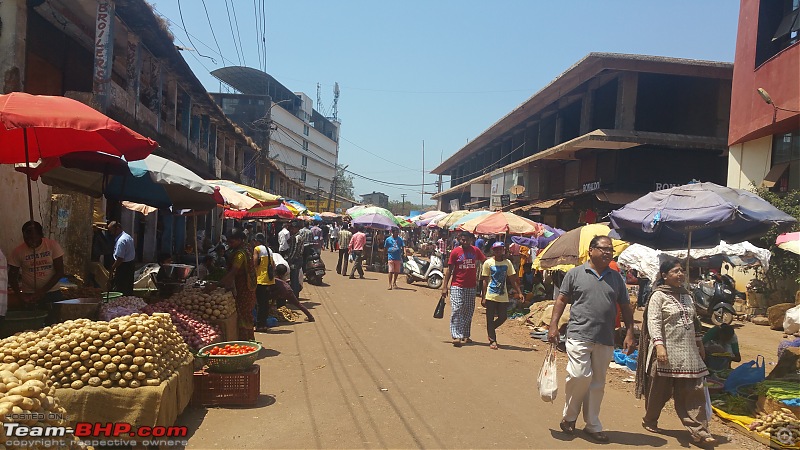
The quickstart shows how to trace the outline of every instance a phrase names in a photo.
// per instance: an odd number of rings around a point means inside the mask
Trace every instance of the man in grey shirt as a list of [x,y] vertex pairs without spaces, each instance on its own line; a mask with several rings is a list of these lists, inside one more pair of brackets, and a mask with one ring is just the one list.
[[603,431],[599,416],[604,391],[607,369],[613,355],[615,320],[619,304],[627,331],[624,346],[627,353],[631,353],[635,347],[633,314],[628,297],[625,283],[620,274],[609,267],[613,254],[613,242],[608,236],[595,236],[589,244],[589,261],[570,270],[561,283],[559,295],[555,303],[548,334],[550,342],[558,343],[558,324],[567,303],[571,304],[570,317],[567,327],[566,349],[568,361],[565,393],[566,401],[560,428],[566,433],[573,435],[577,418],[582,406],[586,434],[596,442],[607,443],[609,439]]

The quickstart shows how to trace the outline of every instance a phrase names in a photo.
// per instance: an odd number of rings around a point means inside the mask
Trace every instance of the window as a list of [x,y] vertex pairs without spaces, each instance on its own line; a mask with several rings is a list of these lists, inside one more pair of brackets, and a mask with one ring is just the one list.
[[302,155],[302,167],[307,167],[308,163],[308,157],[304,155],[303,157]]
[[800,0],[761,0],[759,5],[758,26],[756,41],[756,57],[755,66],[757,67],[783,50],[797,43],[800,39],[798,35],[800,31]]
[[772,168],[765,178],[763,185],[771,188],[771,190],[778,192],[785,192],[800,189],[800,129],[788,133],[782,134],[774,135],[773,139],[772,162]]
[[308,142],[309,141],[303,140],[303,144],[302,145],[304,150],[308,151],[309,147]]
[[309,134],[309,127],[308,125],[304,125],[303,135],[308,136]]
[[307,179],[307,174],[305,170],[303,170],[300,175],[300,181],[305,182]]

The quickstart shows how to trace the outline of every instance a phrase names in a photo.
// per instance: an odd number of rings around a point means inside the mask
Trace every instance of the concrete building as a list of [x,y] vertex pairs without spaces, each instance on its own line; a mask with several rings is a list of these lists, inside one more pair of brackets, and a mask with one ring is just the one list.
[[[225,113],[241,126],[252,137],[262,144],[269,138],[269,147],[266,156],[285,172],[292,179],[303,186],[301,195],[294,197],[301,201],[327,199],[333,187],[333,180],[336,173],[335,167],[338,161],[339,122],[325,117],[313,108],[312,100],[305,94],[292,92],[270,75],[257,69],[236,66],[213,70],[213,75],[239,92],[235,94],[223,93],[212,94]],[[272,191],[280,189],[271,173],[266,173],[267,184]],[[272,125],[269,129],[265,123],[269,120]]]
[[383,208],[389,208],[389,198],[386,194],[379,192],[372,192],[374,193],[360,195],[363,204],[369,204]]
[[[0,71],[4,78],[2,93],[22,91],[27,93],[70,97],[87,104],[159,143],[156,154],[179,163],[205,178],[222,178],[251,184],[254,172],[248,167],[261,149],[231,121],[211,98],[176,48],[167,25],[144,0],[85,0],[34,2],[12,0],[0,2]],[[93,210],[100,209],[98,220],[112,218],[123,221],[124,228],[135,238],[138,259],[153,261],[159,250],[183,252],[186,219],[161,212],[145,216],[77,193],[58,190],[38,182],[33,185],[35,218],[42,222],[48,236],[59,240],[65,248],[68,273],[83,273],[91,252]],[[0,188],[4,193],[4,214],[0,215],[0,229],[13,231],[0,234],[0,246],[5,254],[21,242],[20,225],[28,220],[26,178],[7,166],[0,166]],[[210,220],[201,227],[219,234],[218,224]]]
[[484,207],[515,211],[539,221],[564,228],[598,220],[615,208],[651,191],[696,180],[724,184],[727,171],[727,143],[732,71],[731,63],[624,54],[591,53],[451,156],[432,172],[451,177],[450,188],[433,196],[441,210]]
[[[798,33],[800,29],[800,2],[796,0],[741,0],[738,27],[731,104],[730,129],[728,136],[729,158],[727,186],[746,189],[753,185],[761,185],[778,192],[800,189],[800,49]],[[759,87],[768,94],[772,104],[768,104],[758,91]]]

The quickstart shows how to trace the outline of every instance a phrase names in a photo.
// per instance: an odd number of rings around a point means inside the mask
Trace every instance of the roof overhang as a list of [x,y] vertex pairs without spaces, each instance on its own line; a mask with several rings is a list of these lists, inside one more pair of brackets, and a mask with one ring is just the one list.
[[473,179],[432,196],[433,200],[465,189],[471,185],[491,180],[494,175],[516,169],[536,161],[545,160],[577,160],[576,153],[582,150],[591,149],[621,150],[643,145],[651,145],[665,147],[717,150],[721,151],[726,149],[726,143],[725,138],[661,133],[598,129],[584,135],[545,150],[505,166],[492,172]]

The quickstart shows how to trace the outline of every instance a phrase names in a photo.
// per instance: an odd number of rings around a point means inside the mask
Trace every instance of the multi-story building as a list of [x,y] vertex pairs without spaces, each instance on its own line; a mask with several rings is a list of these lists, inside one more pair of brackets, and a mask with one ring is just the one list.
[[[269,140],[268,157],[290,177],[304,187],[299,200],[311,199],[316,200],[327,199],[332,189],[338,160],[339,122],[325,117],[313,108],[313,103],[307,95],[291,91],[267,73],[253,68],[235,66],[216,70],[211,73],[240,93],[218,93],[212,94],[225,113],[241,126],[251,136],[261,144]],[[280,189],[273,177],[265,173],[269,180],[265,183],[273,190]]]
[[379,192],[372,192],[374,193],[360,195],[363,204],[369,204],[388,209],[389,205],[389,198],[386,194]]
[[514,210],[546,223],[566,228],[600,219],[613,209],[651,191],[696,180],[724,184],[727,168],[727,142],[732,72],[731,63],[624,54],[591,53],[470,142],[432,171],[437,174],[451,176],[450,188],[433,196],[441,209],[487,207],[494,209]]
[[737,38],[731,102],[730,129],[728,136],[729,152],[727,186],[746,189],[753,185],[760,185],[779,192],[800,189],[800,44],[800,0],[741,0]]
[[[248,183],[254,178],[250,163],[262,149],[228,118],[211,98],[176,48],[167,23],[143,0],[85,0],[33,2],[13,0],[0,2],[0,71],[3,75],[2,93],[21,91],[26,93],[70,97],[94,107],[127,126],[157,141],[160,146],[155,153],[185,166],[203,178],[221,178]],[[38,182],[33,188],[35,218],[42,222],[49,236],[60,240],[67,253],[66,263],[69,273],[81,273],[91,248],[92,210],[104,203],[76,193],[57,190]],[[138,258],[154,260],[160,246],[164,251],[183,250],[184,218],[161,213],[145,216],[108,204],[105,213],[110,218],[121,219],[126,230],[135,237]],[[0,166],[0,187],[4,193],[5,214],[0,215],[0,229],[17,231],[28,218],[25,177],[7,166]],[[0,234],[0,248],[7,254],[22,238],[18,232]],[[217,234],[221,230],[209,219],[204,228]],[[293,184],[286,196],[299,193],[298,186]],[[278,166],[270,165],[277,176],[281,176]]]

